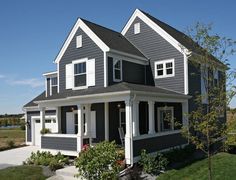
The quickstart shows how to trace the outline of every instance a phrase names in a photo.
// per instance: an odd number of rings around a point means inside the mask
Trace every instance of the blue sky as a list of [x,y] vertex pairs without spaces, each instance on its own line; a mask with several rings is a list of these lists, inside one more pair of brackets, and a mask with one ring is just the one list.
[[[167,0],[121,0],[117,1],[105,0],[101,0],[97,1],[91,0],[82,1],[78,0],[42,0],[38,1],[34,0],[23,0],[19,1],[7,0],[0,1],[0,114],[22,112],[22,106],[44,90],[44,80],[41,73],[57,69],[53,61],[73,25],[78,17],[81,17],[118,31],[122,31],[121,30],[135,9],[139,8],[180,30],[184,30],[189,26],[193,25],[197,21],[214,24],[214,31],[222,36],[226,36],[236,40],[236,25],[235,21],[236,13],[235,14],[236,1],[232,0],[223,1],[207,0],[183,0],[179,1]],[[232,67],[236,68],[235,56],[230,58]],[[234,100],[231,105],[236,107],[236,100]]]

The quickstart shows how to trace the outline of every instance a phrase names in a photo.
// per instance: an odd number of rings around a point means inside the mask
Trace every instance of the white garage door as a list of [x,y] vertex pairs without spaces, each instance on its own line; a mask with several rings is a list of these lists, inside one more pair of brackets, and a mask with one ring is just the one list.
[[40,146],[41,142],[41,136],[40,132],[41,130],[41,126],[40,119],[35,119],[34,127],[35,133],[35,137],[34,135],[35,140],[36,141],[34,141],[36,146]]

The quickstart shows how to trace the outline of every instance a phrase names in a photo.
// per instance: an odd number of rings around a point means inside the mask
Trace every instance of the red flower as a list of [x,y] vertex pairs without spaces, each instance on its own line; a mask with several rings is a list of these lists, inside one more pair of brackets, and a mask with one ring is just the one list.
[[84,146],[83,144],[82,151],[87,151],[90,147],[90,145],[89,144],[85,144]]

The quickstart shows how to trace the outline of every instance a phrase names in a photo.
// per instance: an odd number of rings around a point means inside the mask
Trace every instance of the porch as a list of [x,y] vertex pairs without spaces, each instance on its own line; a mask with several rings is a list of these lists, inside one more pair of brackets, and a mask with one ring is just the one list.
[[[104,140],[111,141],[115,140],[117,144],[121,144],[121,141],[118,128],[122,127],[125,133],[124,142],[126,163],[131,164],[135,161],[135,157],[139,156],[141,149],[147,149],[149,153],[188,143],[180,135],[180,126],[186,126],[187,126],[188,122],[184,114],[188,112],[188,96],[180,94],[165,94],[151,93],[147,94],[142,92],[134,92],[136,93],[128,91],[120,93],[107,93],[102,95],[86,96],[61,100],[38,102],[40,105],[40,116],[42,128],[45,128],[45,107],[56,107],[56,119],[58,127],[58,132],[56,133],[46,134],[41,136],[41,149],[46,150],[54,151],[56,152],[61,151],[63,154],[75,156],[81,151],[84,144],[95,144]],[[171,115],[171,120],[169,123],[163,122],[167,112]],[[180,125],[176,127],[174,121],[177,121]]]

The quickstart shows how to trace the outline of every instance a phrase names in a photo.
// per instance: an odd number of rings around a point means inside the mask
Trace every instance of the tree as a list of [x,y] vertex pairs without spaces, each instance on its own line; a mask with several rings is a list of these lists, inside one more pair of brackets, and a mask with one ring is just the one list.
[[[222,116],[226,117],[226,108],[236,93],[236,87],[233,83],[236,76],[235,70],[231,69],[227,58],[235,53],[236,41],[225,37],[220,37],[219,35],[212,33],[212,24],[206,25],[198,22],[196,25],[188,29],[187,33],[190,38],[186,37],[184,38],[192,44],[191,55],[189,61],[199,72],[193,75],[201,77],[201,92],[197,92],[193,94],[195,101],[196,108],[187,115],[189,119],[189,124],[188,128],[183,128],[183,133],[196,148],[202,150],[207,155],[208,161],[208,176],[209,180],[212,180],[212,168],[211,157],[219,148],[213,148],[214,145],[218,143],[225,137],[226,129],[226,122]],[[219,69],[220,71],[217,79],[216,76]]]

